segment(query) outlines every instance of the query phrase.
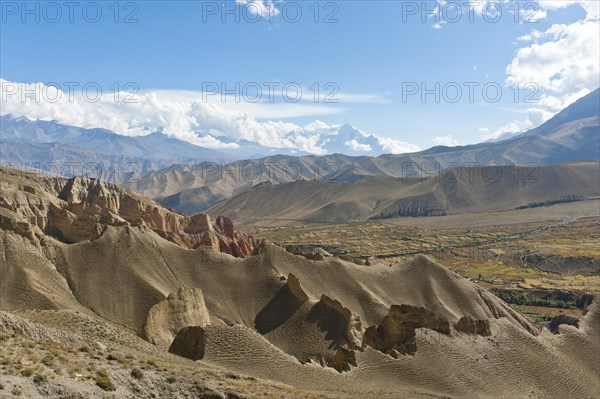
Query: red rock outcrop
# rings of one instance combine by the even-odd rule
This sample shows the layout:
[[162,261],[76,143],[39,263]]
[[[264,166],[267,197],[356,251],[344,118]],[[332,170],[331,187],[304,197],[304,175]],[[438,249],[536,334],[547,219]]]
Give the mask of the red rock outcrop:
[[216,219],[216,224],[220,229],[223,234],[232,239],[234,238],[234,230],[232,221],[230,219],[223,216],[218,216]]
[[194,249],[202,245],[237,257],[250,256],[258,243],[253,237],[235,231],[233,223],[230,219],[220,216],[214,223],[208,215],[200,214],[189,217],[161,205],[130,190],[124,190],[117,186],[86,177],[76,177],[71,179],[42,177],[27,173],[3,168],[2,173],[6,179],[0,199],[0,207],[15,213],[24,221],[61,240],[70,243],[96,239],[103,233],[105,226],[120,226],[127,225],[148,227],[165,239],[187,248]]

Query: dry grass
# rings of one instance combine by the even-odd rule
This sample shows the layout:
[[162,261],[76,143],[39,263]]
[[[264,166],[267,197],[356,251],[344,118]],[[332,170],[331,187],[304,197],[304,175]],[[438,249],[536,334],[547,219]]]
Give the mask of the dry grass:
[[382,263],[390,265],[402,261],[416,253],[426,253],[443,265],[469,278],[482,279],[482,285],[489,286],[528,284],[533,287],[581,290],[600,290],[600,279],[599,275],[583,276],[565,276],[540,270],[521,259],[526,254],[535,254],[600,258],[600,223],[597,218],[588,218],[563,226],[553,226],[544,230],[545,223],[526,223],[518,225],[482,227],[477,228],[423,229],[412,227],[394,226],[380,222],[369,222],[322,226],[282,227],[264,227],[247,229],[250,233],[280,244],[314,244],[334,252],[366,257],[371,256],[378,257]]
[[[27,397],[39,387],[60,383],[59,378],[67,378],[78,384],[82,384],[99,392],[119,392],[120,386],[129,389],[144,389],[144,395],[151,397],[160,397],[165,391],[161,384],[169,385],[168,389],[189,393],[191,398],[195,392],[206,394],[212,393],[218,398],[212,387],[218,387],[220,391],[246,398],[276,398],[337,399],[338,395],[333,395],[294,389],[286,385],[254,378],[207,370],[199,364],[170,355],[162,355],[156,356],[142,352],[136,351],[134,356],[127,349],[115,347],[105,350],[90,346],[72,348],[55,342],[35,341],[19,335],[5,335],[0,335],[0,374],[8,379],[1,382],[0,391],[8,392],[15,396]],[[31,385],[11,382],[9,376],[26,377]],[[135,362],[136,367],[127,368]]]

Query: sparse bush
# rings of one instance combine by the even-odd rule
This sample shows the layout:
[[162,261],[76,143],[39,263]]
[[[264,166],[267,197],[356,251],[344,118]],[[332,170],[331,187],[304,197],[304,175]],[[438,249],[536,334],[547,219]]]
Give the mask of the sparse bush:
[[21,371],[21,375],[25,377],[29,377],[33,375],[35,371],[33,368],[26,368]]
[[53,359],[51,356],[47,355],[43,358],[42,357],[41,363],[48,367],[52,367],[53,365]]
[[95,381],[97,386],[106,391],[116,391],[116,387],[108,375],[105,371],[98,371],[96,376],[94,378]]
[[551,314],[542,314],[534,316],[534,321],[539,323],[540,322],[551,321],[555,316]]
[[118,356],[112,354],[108,354],[107,358],[105,358],[109,361],[120,361],[119,357],[116,357]]
[[36,384],[42,384],[46,382],[47,380],[47,379],[44,375],[38,374],[36,374],[33,378],[33,382]]
[[131,377],[135,379],[139,380],[143,378],[143,373],[140,369],[136,368],[134,368],[131,372]]

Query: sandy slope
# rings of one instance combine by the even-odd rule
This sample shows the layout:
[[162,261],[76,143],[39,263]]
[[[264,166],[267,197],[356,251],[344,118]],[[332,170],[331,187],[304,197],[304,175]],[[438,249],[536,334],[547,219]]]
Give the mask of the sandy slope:
[[208,214],[223,214],[245,223],[273,224],[289,222],[344,222],[407,216],[434,216],[489,211],[509,210],[524,206],[536,205],[569,199],[587,199],[600,197],[598,182],[600,178],[600,164],[596,162],[578,162],[537,168],[493,167],[456,168],[426,179],[407,179],[387,177],[363,179],[353,182],[315,182],[301,181],[274,186],[265,184],[254,187],[209,209]]
[[[569,327],[567,336],[555,337],[546,331],[537,337],[521,326],[528,323],[494,297],[466,280],[423,258],[389,268],[381,266],[364,267],[333,259],[323,262],[309,261],[274,247],[267,247],[261,255],[243,260],[201,250],[191,251],[165,241],[141,240],[145,233],[133,231],[109,232],[96,243],[104,247],[115,247],[119,241],[131,246],[122,248],[131,255],[114,262],[98,251],[83,264],[68,261],[57,268],[65,273],[77,300],[59,306],[81,310],[79,302],[101,316],[138,331],[151,306],[181,286],[202,288],[213,322],[207,329],[207,353],[204,363],[237,372],[280,381],[302,389],[332,391],[346,396],[363,397],[379,392],[380,397],[395,397],[399,394],[431,394],[435,396],[469,397],[557,397],[577,393],[579,397],[591,397],[598,388],[598,331],[588,332],[585,326],[578,332]],[[418,330],[416,356],[405,355],[395,359],[369,347],[357,353],[357,366],[345,374],[316,364],[302,365],[299,361],[326,355],[332,340],[306,316],[325,292],[358,315],[365,326],[379,324],[391,304],[409,304],[426,307],[455,322],[464,315],[492,320],[490,337],[468,335],[456,332],[448,336],[425,329]],[[294,272],[310,299],[272,330],[262,336],[255,331],[256,317],[286,284],[279,277]],[[14,278],[19,268],[9,255],[2,271],[3,281],[11,281],[15,289],[10,291],[3,285],[1,301],[3,309],[22,307],[45,307],[43,301],[32,303],[25,294],[18,294],[31,283]],[[61,278],[57,271],[38,268],[33,274],[38,282]],[[41,295],[55,296],[54,286],[39,283],[30,289]],[[505,316],[496,321],[494,311]],[[3,238],[3,249],[12,244]],[[219,319],[227,321],[231,326],[224,325]],[[21,249],[27,251],[27,243]]]
[[[13,214],[4,214],[0,242],[0,309],[40,323],[42,327],[12,328],[10,345],[18,345],[19,337],[58,342],[64,347],[76,344],[82,339],[115,346],[119,352],[163,356],[176,373],[188,369],[194,363],[167,355],[165,346],[154,346],[135,336],[158,330],[161,340],[190,323],[205,325],[204,357],[196,367],[223,370],[281,382],[290,389],[287,393],[271,393],[271,397],[310,397],[303,391],[319,391],[348,398],[447,397],[593,397],[599,390],[599,306],[595,303],[579,328],[567,327],[557,336],[541,329],[487,291],[422,256],[388,267],[381,265],[361,266],[332,257],[317,262],[295,255],[265,241],[253,257],[238,258],[203,247],[189,249],[166,240],[149,227],[131,225],[107,226],[97,239],[68,244],[47,236],[24,235],[22,226],[9,220]],[[459,325],[466,316],[486,326],[487,331],[469,333]],[[174,392],[172,386],[153,385],[172,397],[182,397],[190,388],[183,383]],[[9,316],[0,316],[0,327],[5,331],[19,322]],[[237,386],[237,392],[249,398],[270,396],[250,395],[252,387]],[[148,390],[139,390],[120,391],[135,397],[147,397]],[[125,385],[127,373],[115,369],[115,378]],[[101,393],[97,387],[86,385],[80,391]],[[60,397],[57,390],[50,390],[48,397]],[[219,378],[206,376],[208,383]],[[398,313],[399,308],[408,309],[408,313]],[[64,338],[73,331],[78,335]]]

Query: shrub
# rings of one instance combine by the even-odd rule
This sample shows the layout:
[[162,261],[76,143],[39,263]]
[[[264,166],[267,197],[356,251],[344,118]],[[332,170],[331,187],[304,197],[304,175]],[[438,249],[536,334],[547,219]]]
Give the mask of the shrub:
[[551,321],[555,316],[551,314],[542,314],[534,316],[534,321],[539,322]]
[[25,377],[29,377],[33,375],[35,371],[33,368],[26,368],[21,371],[21,375]]
[[98,371],[97,374],[94,379],[96,383],[97,386],[106,391],[116,391],[116,387],[106,372],[102,371]]
[[53,360],[51,356],[47,355],[43,358],[42,357],[41,363],[48,367],[52,367],[53,365]]
[[143,378],[143,373],[140,369],[136,368],[133,368],[131,372],[131,377],[135,379],[139,380]]
[[38,385],[43,383],[47,380],[45,376],[40,374],[36,374],[33,378],[33,382]]

